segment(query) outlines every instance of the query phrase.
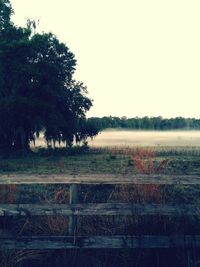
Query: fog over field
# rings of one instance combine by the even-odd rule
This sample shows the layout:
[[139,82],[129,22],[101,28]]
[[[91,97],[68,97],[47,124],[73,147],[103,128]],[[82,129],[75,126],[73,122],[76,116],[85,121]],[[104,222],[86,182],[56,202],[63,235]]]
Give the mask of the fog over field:
[[120,130],[107,130],[100,133],[92,142],[88,142],[93,146],[200,146],[200,131],[132,131],[126,130],[128,131]]
[[[147,131],[119,130],[114,129],[110,130],[110,129],[102,132],[91,141],[89,141],[89,145],[97,147],[112,146],[171,146],[189,146],[193,147],[196,146],[200,147],[200,131],[189,131],[191,130],[185,131]],[[45,142],[41,136],[40,139],[36,141],[36,146],[45,146]]]

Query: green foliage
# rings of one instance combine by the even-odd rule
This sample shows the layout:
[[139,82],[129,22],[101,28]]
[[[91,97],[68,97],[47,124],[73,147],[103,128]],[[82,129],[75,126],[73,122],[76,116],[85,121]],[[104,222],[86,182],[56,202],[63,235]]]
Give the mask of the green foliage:
[[13,12],[11,6],[11,5],[9,0],[0,0],[0,31],[1,31],[7,27],[9,27],[7,26],[11,23],[10,21],[10,17]]
[[0,149],[28,149],[30,141],[34,141],[38,136],[42,129],[49,145],[59,142],[64,142],[67,146],[71,146],[74,140],[78,142],[85,141],[89,137],[95,136],[98,132],[91,129],[85,120],[85,115],[92,105],[92,101],[87,96],[87,89],[83,83],[75,81],[73,77],[76,65],[76,61],[74,55],[65,44],[60,42],[53,33],[47,33],[39,34],[35,32],[36,24],[33,20],[28,20],[26,28],[17,27],[9,21],[12,10],[8,0],[0,0],[0,16],[1,21],[0,34],[2,38],[0,40],[0,119],[1,123],[0,128]]

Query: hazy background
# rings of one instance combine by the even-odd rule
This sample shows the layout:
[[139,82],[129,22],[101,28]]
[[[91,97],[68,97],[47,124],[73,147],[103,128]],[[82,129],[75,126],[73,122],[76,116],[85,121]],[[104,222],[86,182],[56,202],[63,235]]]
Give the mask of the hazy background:
[[88,87],[89,95],[94,101],[94,106],[87,116],[102,116],[106,115],[131,117],[140,116],[154,116],[173,117],[178,116],[199,118],[200,58],[200,36],[199,32],[200,24],[200,1],[168,0],[143,0],[139,1],[131,0],[59,0],[55,1],[47,0],[11,0],[15,13],[14,22],[19,25],[24,25],[27,18],[40,19],[38,30],[51,31],[62,41],[66,43],[77,58],[78,64],[75,78],[84,81]]

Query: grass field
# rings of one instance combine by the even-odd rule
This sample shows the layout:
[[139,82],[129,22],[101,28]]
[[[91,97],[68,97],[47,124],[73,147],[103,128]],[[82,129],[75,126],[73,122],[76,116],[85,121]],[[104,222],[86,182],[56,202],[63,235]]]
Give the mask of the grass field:
[[[16,155],[11,157],[9,156],[2,156],[0,163],[0,173],[4,174],[19,173],[36,173],[40,174],[57,173],[75,174],[96,173],[117,173],[124,174],[135,173],[134,162],[133,157],[139,153],[144,149],[153,153],[152,159],[156,165],[160,161],[165,159],[169,162],[161,172],[169,174],[200,174],[200,148],[196,147],[148,147],[144,148],[136,147],[117,147],[111,148],[107,147],[101,148],[90,148],[90,149],[78,147],[70,150],[61,149],[49,150],[43,148],[27,155]],[[147,157],[146,161],[148,161]]]
[[[102,146],[83,147],[77,147],[67,150],[63,148],[55,149],[36,148],[29,154],[2,155],[0,162],[0,174],[26,173],[31,174],[80,174],[117,174],[128,175],[134,173],[144,173],[151,174],[155,173],[174,174],[200,174],[200,147],[192,143],[186,146],[169,143],[165,146],[152,146],[148,142],[148,146],[116,146],[116,140],[113,147],[109,147],[107,142]],[[144,250],[135,251],[125,250],[106,250],[88,251],[84,252],[80,251],[50,252],[46,251],[31,252],[8,252],[0,257],[0,266],[12,267],[41,266],[54,266],[101,267],[114,266],[118,267],[143,266],[153,267],[158,266],[175,266],[198,267],[199,257],[199,249],[193,248],[191,257],[191,251],[183,250]],[[153,234],[157,235],[190,234],[200,234],[200,213],[189,218],[179,215],[175,217],[157,215],[148,217],[142,216],[100,216],[80,216],[78,220],[77,235],[104,235],[125,234],[130,235]],[[146,203],[200,204],[200,186],[178,185],[165,185],[105,186],[101,185],[97,186],[80,186],[79,193],[81,203],[113,202]],[[67,203],[69,199],[68,187],[38,185],[36,186],[20,186],[14,187],[0,186],[0,203],[17,203]],[[36,218],[21,219],[15,220],[0,219],[0,228],[5,228],[13,234],[22,235],[46,235],[50,234],[57,235],[64,235],[68,226],[68,217],[52,217],[48,216],[40,219]],[[198,140],[198,133],[194,132],[191,138]],[[12,260],[19,257],[19,264]],[[171,133],[176,140],[175,133]],[[151,133],[148,131],[145,138]],[[139,131],[136,136],[139,138]],[[184,134],[189,138],[184,131],[183,138]]]

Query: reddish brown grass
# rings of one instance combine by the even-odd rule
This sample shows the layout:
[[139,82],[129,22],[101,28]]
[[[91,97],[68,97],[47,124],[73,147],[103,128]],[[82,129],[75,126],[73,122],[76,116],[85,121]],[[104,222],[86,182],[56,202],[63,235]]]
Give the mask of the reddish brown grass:
[[[160,203],[164,202],[164,197],[162,192],[161,191],[161,185],[149,184],[145,184],[147,185],[136,185],[132,186],[128,185],[123,185],[119,186],[117,193],[115,193],[115,197],[116,197],[123,201],[128,202],[140,203],[141,202],[153,202]],[[134,168],[136,173],[141,174],[159,174],[166,166],[168,162],[168,159],[160,160],[161,161],[156,161],[156,154],[154,150],[142,148],[138,149],[132,149],[131,152],[131,158],[133,162]],[[126,155],[130,152],[126,151]]]
[[155,151],[149,149],[145,149],[141,148],[141,149],[134,151],[136,152],[131,155],[132,160],[134,164],[135,171],[139,174],[159,174],[166,166],[168,162],[168,159],[165,159],[158,162],[159,161],[155,161],[156,157],[156,155]]

